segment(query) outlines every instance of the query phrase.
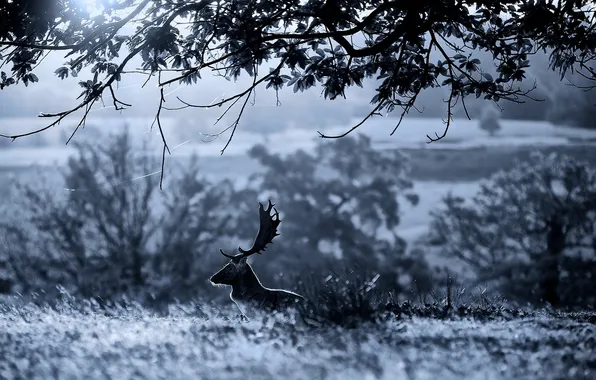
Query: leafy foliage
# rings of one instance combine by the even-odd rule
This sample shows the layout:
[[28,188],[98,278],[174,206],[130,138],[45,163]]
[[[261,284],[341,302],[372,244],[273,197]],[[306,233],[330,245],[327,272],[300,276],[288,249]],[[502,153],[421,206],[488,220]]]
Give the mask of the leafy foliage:
[[[471,202],[449,194],[444,200],[442,209],[433,213],[434,220],[430,228],[432,236],[442,247],[443,253],[465,264],[477,274],[480,282],[493,280],[504,281],[509,290],[508,295],[537,301],[544,300],[553,303],[561,302],[576,303],[576,295],[561,300],[561,293],[568,293],[567,289],[561,289],[561,283],[565,270],[573,269],[571,276],[578,276],[577,259],[594,262],[596,251],[596,173],[589,164],[554,154],[547,156],[535,152],[530,159],[510,171],[497,173],[484,183]],[[593,264],[583,267],[585,276],[592,276],[589,271]],[[593,293],[586,289],[584,296],[593,299]],[[557,294],[548,294],[553,291]]]
[[0,231],[13,274],[24,292],[51,287],[60,284],[87,297],[96,296],[107,298],[120,294],[154,293],[155,297],[165,297],[175,291],[179,297],[186,297],[189,290],[195,290],[208,274],[197,265],[217,240],[225,236],[231,219],[216,208],[230,195],[225,182],[217,186],[199,177],[197,159],[193,159],[170,180],[176,184],[172,192],[160,193],[156,186],[155,169],[159,167],[159,160],[148,154],[147,149],[134,149],[127,128],[122,133],[109,138],[105,148],[86,142],[76,144],[77,154],[69,159],[67,167],[62,171],[63,178],[52,184],[31,184],[21,181],[16,184],[11,199],[14,203],[13,215],[19,215],[15,220],[5,219],[0,225]]
[[[236,128],[249,98],[260,84],[275,91],[291,86],[296,91],[306,91],[320,85],[324,97],[331,100],[346,94],[347,87],[364,85],[367,77],[377,81],[376,94],[371,98],[372,109],[362,122],[375,114],[401,109],[403,115],[413,108],[422,89],[444,86],[448,89],[446,130],[429,140],[441,139],[447,133],[454,103],[470,95],[492,100],[522,101],[527,92],[519,87],[529,66],[529,56],[540,50],[549,51],[551,69],[564,76],[567,71],[579,70],[592,80],[595,72],[586,64],[593,60],[596,43],[592,2],[572,0],[560,1],[423,1],[407,2],[388,0],[382,2],[359,0],[259,1],[173,0],[127,0],[101,1],[102,13],[89,13],[78,0],[14,1],[2,3],[3,24],[0,30],[1,68],[12,62],[12,69],[0,73],[0,87],[5,88],[21,82],[27,85],[38,81],[34,68],[52,51],[63,51],[69,60],[54,72],[62,79],[74,77],[88,69],[81,84],[80,103],[71,110],[41,116],[55,118],[47,129],[78,110],[86,110],[82,123],[90,108],[108,92],[117,110],[130,105],[116,98],[116,85],[125,76],[139,71],[129,69],[136,57],[141,58],[141,75],[158,75],[161,90],[172,83],[195,84],[210,70],[234,81],[244,74],[254,79],[248,89],[213,104],[195,105],[179,99],[184,107],[205,108],[241,104],[238,117],[231,127]],[[482,67],[474,51],[491,53],[496,72]],[[263,72],[260,67],[270,61],[274,65]],[[162,90],[157,119],[165,100]],[[5,137],[14,138],[38,132],[34,131]]]
[[[283,157],[270,152],[263,144],[251,148],[250,155],[264,167],[263,171],[252,176],[244,197],[254,199],[265,195],[284,207],[280,209],[282,223],[279,229],[284,238],[276,241],[266,253],[269,257],[260,264],[267,267],[270,273],[286,272],[288,268],[316,268],[317,274],[321,274],[329,267],[336,267],[340,261],[344,265],[357,266],[362,270],[381,275],[381,283],[399,292],[396,275],[415,267],[422,258],[405,256],[406,242],[397,234],[396,229],[400,222],[400,202],[417,203],[419,197],[411,191],[413,184],[408,178],[408,169],[407,157],[396,151],[379,151],[372,148],[370,138],[361,135],[356,138],[341,139],[332,144],[326,143],[317,144],[312,154],[301,150]],[[255,210],[245,212],[247,219],[238,226],[237,232],[248,240],[254,236]],[[420,273],[424,271],[422,263]]]
[[253,239],[257,225],[255,201],[266,195],[280,205],[282,239],[276,241],[258,262],[256,270],[265,285],[294,289],[298,281],[284,281],[308,273],[325,276],[340,264],[366,276],[379,288],[403,295],[409,284],[401,278],[402,273],[414,281],[428,275],[429,270],[421,254],[405,254],[405,242],[396,234],[402,201],[417,202],[408,173],[407,158],[398,152],[374,150],[366,137],[340,139],[336,144],[319,143],[313,154],[301,151],[284,158],[272,153],[263,146],[255,146],[250,153],[265,168],[239,188],[228,181],[213,183],[201,178],[196,158],[180,163],[169,180],[174,184],[169,192],[159,192],[156,187],[159,160],[144,149],[136,149],[127,130],[109,138],[104,148],[91,142],[76,142],[77,154],[70,158],[61,176],[48,176],[52,183],[32,184],[19,180],[13,189],[5,214],[18,216],[0,221],[0,242],[3,248],[0,263],[6,262],[16,290],[26,293],[63,284],[68,291],[88,297],[101,296],[104,302],[123,294],[158,307],[175,299],[186,300],[204,294],[206,286],[214,292],[206,281],[220,263],[218,248],[235,248],[241,239]]

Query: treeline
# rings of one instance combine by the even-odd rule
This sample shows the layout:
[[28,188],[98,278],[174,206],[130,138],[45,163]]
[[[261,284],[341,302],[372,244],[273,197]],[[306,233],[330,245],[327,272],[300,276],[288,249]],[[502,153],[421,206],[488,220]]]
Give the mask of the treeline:
[[265,285],[293,289],[316,286],[337,288],[358,286],[399,299],[423,299],[436,288],[452,282],[453,272],[430,265],[435,255],[443,255],[468,268],[477,284],[488,286],[512,300],[567,306],[595,305],[595,292],[588,282],[596,276],[596,175],[589,165],[563,156],[535,157],[511,171],[499,173],[488,180],[474,199],[468,201],[448,195],[442,207],[434,213],[428,239],[416,247],[409,247],[399,234],[400,208],[404,203],[418,204],[409,175],[408,157],[397,151],[375,151],[366,136],[321,142],[311,154],[300,150],[284,157],[271,152],[263,145],[254,146],[249,153],[265,170],[252,175],[246,183],[208,180],[201,171],[201,162],[196,156],[185,162],[170,162],[166,167],[163,192],[158,189],[160,161],[145,149],[134,149],[128,129],[102,143],[75,142],[76,152],[59,176],[23,178],[14,184],[4,206],[0,229],[0,274],[3,290],[25,294],[42,291],[49,298],[57,296],[59,285],[72,294],[104,301],[126,296],[149,306],[196,299],[211,300],[222,297],[221,289],[214,289],[206,280],[225,263],[218,250],[234,251],[239,245],[250,245],[258,226],[257,205],[270,198],[280,206],[282,236],[263,254],[254,259],[256,270]]
[[396,274],[415,265],[424,276],[426,268],[421,257],[410,258],[405,255],[405,242],[394,232],[381,236],[378,229],[394,231],[399,222],[399,198],[416,203],[416,196],[410,193],[412,182],[407,179],[407,159],[399,153],[384,153],[373,150],[370,141],[363,137],[319,146],[313,155],[300,151],[286,157],[273,154],[264,146],[255,146],[249,154],[267,170],[254,176],[241,187],[228,180],[212,182],[201,173],[199,160],[195,157],[186,162],[170,162],[166,167],[164,191],[159,190],[159,175],[146,175],[160,169],[160,160],[143,149],[134,149],[129,132],[125,131],[103,143],[74,142],[77,153],[69,160],[59,179],[52,176],[41,182],[36,176],[15,183],[6,205],[1,227],[2,260],[16,291],[26,293],[42,289],[49,294],[60,284],[73,294],[106,299],[128,294],[144,302],[167,302],[174,299],[183,300],[215,294],[207,279],[224,263],[218,249],[233,250],[239,245],[250,243],[258,227],[257,202],[270,198],[279,204],[283,222],[280,229],[282,236],[266,254],[259,256],[258,271],[263,281],[273,286],[292,276],[315,272],[326,275],[339,264],[359,264],[361,269],[373,273],[390,271]]

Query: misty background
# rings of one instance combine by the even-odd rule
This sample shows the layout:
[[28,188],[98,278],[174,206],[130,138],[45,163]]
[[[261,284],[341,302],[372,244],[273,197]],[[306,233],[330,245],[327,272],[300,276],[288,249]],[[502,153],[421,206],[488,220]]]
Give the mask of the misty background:
[[[203,69],[196,84],[158,86],[177,73],[166,69],[149,78],[142,66],[154,61],[144,53],[132,59],[115,87],[117,99],[133,106],[116,112],[109,92],[92,106],[83,128],[77,128],[81,111],[43,132],[16,139],[0,139],[0,379],[56,379],[69,378],[150,379],[387,379],[482,378],[593,379],[596,368],[596,151],[595,92],[581,75],[569,73],[563,78],[548,68],[549,51],[532,54],[522,89],[535,88],[523,105],[504,101],[497,105],[473,94],[453,107],[454,117],[446,137],[429,144],[427,139],[444,134],[451,84],[423,90],[397,130],[401,110],[371,118],[356,131],[341,139],[321,139],[318,132],[338,136],[360,122],[374,107],[370,102],[383,80],[364,79],[364,88],[348,87],[345,98],[326,100],[319,85],[301,93],[290,86],[278,92],[259,87],[250,99],[231,142],[222,156],[242,102],[220,117],[227,107],[161,109],[161,125],[171,153],[165,153],[161,133],[155,122],[162,94],[167,108],[179,108],[185,102],[209,106],[253,85],[253,78],[243,75],[235,82]],[[145,43],[156,55],[177,20],[160,17],[189,9],[198,19],[215,20],[212,25],[182,25],[175,39],[182,55],[166,54],[176,61],[193,51],[213,25],[223,33],[221,42],[252,44],[251,26],[236,28],[229,24],[252,25],[251,3],[264,23],[271,18],[275,2],[212,2],[214,15],[205,8],[209,1],[6,1],[5,53],[20,41],[45,43],[47,27],[67,7],[54,42],[68,44],[67,34],[86,36],[81,46],[95,57],[87,42],[102,34],[118,44],[111,31],[144,38],[127,47]],[[543,1],[509,22],[514,8],[475,27],[472,14],[444,2],[445,18],[429,9],[427,21],[411,31],[434,31],[446,51],[430,51],[430,61],[445,69],[439,61],[450,55],[466,69],[481,60],[474,75],[498,77],[492,55],[473,51],[467,64],[451,49],[468,39],[447,26],[465,25],[472,36],[514,36],[514,29],[559,46],[588,46],[591,39],[575,41],[586,25],[576,23],[584,13],[562,12],[568,25],[544,29],[548,10]],[[62,81],[53,72],[67,64],[64,50],[39,58],[26,85],[10,85],[0,92],[0,135],[15,135],[42,129],[56,119],[36,116],[78,107],[91,67]],[[293,310],[256,310],[246,313],[230,298],[230,287],[214,285],[208,280],[230,262],[219,251],[233,253],[252,244],[259,226],[258,205],[273,201],[280,215],[279,236],[261,253],[247,259],[264,287],[293,291],[305,297]],[[373,51],[394,39],[384,37],[389,17],[408,30],[429,4],[386,3],[369,30],[382,41]],[[121,6],[143,10],[125,25],[111,24],[99,12]],[[31,63],[25,49],[15,49],[26,54],[6,58],[2,85],[11,84],[10,71]],[[334,7],[348,2],[310,1],[305,9],[324,22]],[[402,79],[416,74],[422,49],[401,44],[401,54],[415,54]],[[359,23],[351,46],[365,48],[365,23]],[[260,298],[261,288],[235,285],[247,300]],[[319,67],[329,89],[340,78]],[[260,79],[280,60],[274,57],[259,68]],[[77,24],[80,9],[89,11],[88,24]],[[567,10],[580,5],[570,1],[556,5]],[[380,1],[352,5],[371,9]],[[240,63],[246,50],[233,48]],[[281,12],[292,20],[303,12]],[[388,67],[369,55],[373,66]],[[219,23],[220,9],[230,16]],[[400,41],[416,41],[409,32]],[[555,28],[565,33],[558,42]],[[489,34],[473,29],[488,26]],[[122,56],[109,59],[122,64]]]
[[[400,112],[372,118],[350,137],[338,140],[318,139],[318,130],[330,134],[344,132],[370,112],[375,81],[369,80],[364,89],[350,88],[345,99],[325,101],[316,89],[302,93],[286,88],[279,93],[280,106],[273,91],[257,90],[255,104],[247,107],[231,145],[222,157],[220,153],[231,131],[226,129],[238,114],[234,110],[214,126],[223,109],[186,109],[162,113],[162,124],[172,155],[166,155],[164,192],[159,191],[162,140],[156,127],[150,128],[159,102],[159,90],[151,80],[143,89],[144,76],[126,76],[118,91],[119,98],[134,105],[119,113],[109,105],[93,110],[70,144],[65,146],[78,121],[75,116],[47,131],[13,141],[0,139],[0,173],[2,197],[2,246],[0,258],[4,291],[25,293],[40,290],[56,296],[61,285],[73,293],[105,300],[127,294],[154,307],[175,300],[207,299],[227,302],[227,290],[212,287],[206,279],[225,263],[217,249],[231,250],[251,242],[257,229],[257,203],[272,198],[282,214],[281,236],[267,253],[253,260],[256,272],[267,286],[312,292],[299,286],[310,275],[325,289],[331,272],[334,278],[354,276],[374,288],[391,291],[399,299],[425,301],[430,293],[455,277],[461,283],[482,285],[514,302],[559,302],[567,306],[586,306],[594,303],[594,291],[584,284],[596,273],[593,206],[587,200],[596,183],[578,184],[584,197],[554,213],[574,213],[580,207],[585,217],[571,226],[581,232],[581,261],[568,261],[565,267],[545,270],[541,260],[553,249],[548,243],[551,213],[540,214],[546,205],[559,200],[538,185],[528,209],[518,206],[518,212],[536,214],[536,222],[547,230],[526,235],[518,245],[508,245],[520,220],[500,220],[491,244],[482,245],[482,204],[473,202],[483,191],[483,181],[496,184],[503,170],[512,178],[527,180],[533,174],[522,170],[531,161],[548,176],[565,175],[565,164],[589,176],[595,161],[596,123],[593,117],[595,94],[569,84],[584,85],[580,77],[571,75],[563,81],[549,69],[547,55],[536,54],[523,87],[539,86],[531,94],[542,101],[492,103],[472,96],[465,100],[471,120],[467,119],[461,103],[456,106],[454,120],[446,139],[428,145],[426,135],[442,134],[447,110],[443,88],[424,90],[418,98],[417,109],[410,112],[392,137]],[[35,71],[40,81],[27,88],[21,85],[0,92],[0,132],[7,134],[34,130],[47,124],[49,119],[34,117],[41,112],[58,112],[73,106],[79,90],[75,80],[61,81],[52,74],[61,61],[48,59]],[[230,95],[250,84],[246,78],[235,83],[207,76],[196,85],[166,88],[166,107],[178,107],[177,96],[190,103],[209,103]],[[575,243],[565,242],[563,250],[553,254],[577,256]],[[449,238],[467,233],[479,234],[478,241],[455,241]],[[551,173],[545,157],[562,164]],[[556,283],[546,283],[540,273],[557,276]],[[457,206],[457,198],[472,203],[469,210]],[[528,192],[521,187],[511,193],[525,199]],[[486,258],[486,252],[499,252],[506,245],[501,257]],[[472,245],[472,251],[473,261],[462,253]],[[488,66],[491,58],[478,53],[480,59]],[[555,299],[544,295],[555,286]],[[532,268],[527,278],[518,278]]]

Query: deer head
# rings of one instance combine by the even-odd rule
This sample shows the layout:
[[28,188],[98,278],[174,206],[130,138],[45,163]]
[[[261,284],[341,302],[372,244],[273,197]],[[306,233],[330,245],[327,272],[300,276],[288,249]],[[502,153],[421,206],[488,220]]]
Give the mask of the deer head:
[[[264,209],[263,205],[259,202],[259,212],[260,226],[252,246],[249,250],[245,250],[240,247],[238,249],[239,253],[235,255],[229,255],[220,249],[221,254],[230,259],[227,264],[210,278],[211,283],[218,285],[234,285],[240,282],[245,282],[251,278],[242,281],[243,277],[250,276],[256,280],[256,277],[246,260],[250,256],[256,253],[260,254],[266,250],[266,246],[272,242],[273,238],[279,235],[277,228],[281,222],[278,211],[274,206],[269,199],[267,209]],[[271,210],[276,211],[271,215]]]

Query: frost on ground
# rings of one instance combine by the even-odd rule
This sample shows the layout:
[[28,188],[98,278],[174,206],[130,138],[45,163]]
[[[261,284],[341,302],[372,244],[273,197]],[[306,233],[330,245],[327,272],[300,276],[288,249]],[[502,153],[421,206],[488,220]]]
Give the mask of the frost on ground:
[[178,313],[168,317],[158,317],[140,308],[108,312],[31,306],[23,304],[2,307],[0,313],[0,379],[315,379],[577,379],[596,379],[596,327],[593,319],[538,313],[530,317],[510,320],[501,319],[483,322],[471,320],[446,320],[419,318],[398,320],[393,317],[374,325],[366,325],[350,330],[335,328],[309,328],[278,318],[266,318],[245,322],[219,315]]

